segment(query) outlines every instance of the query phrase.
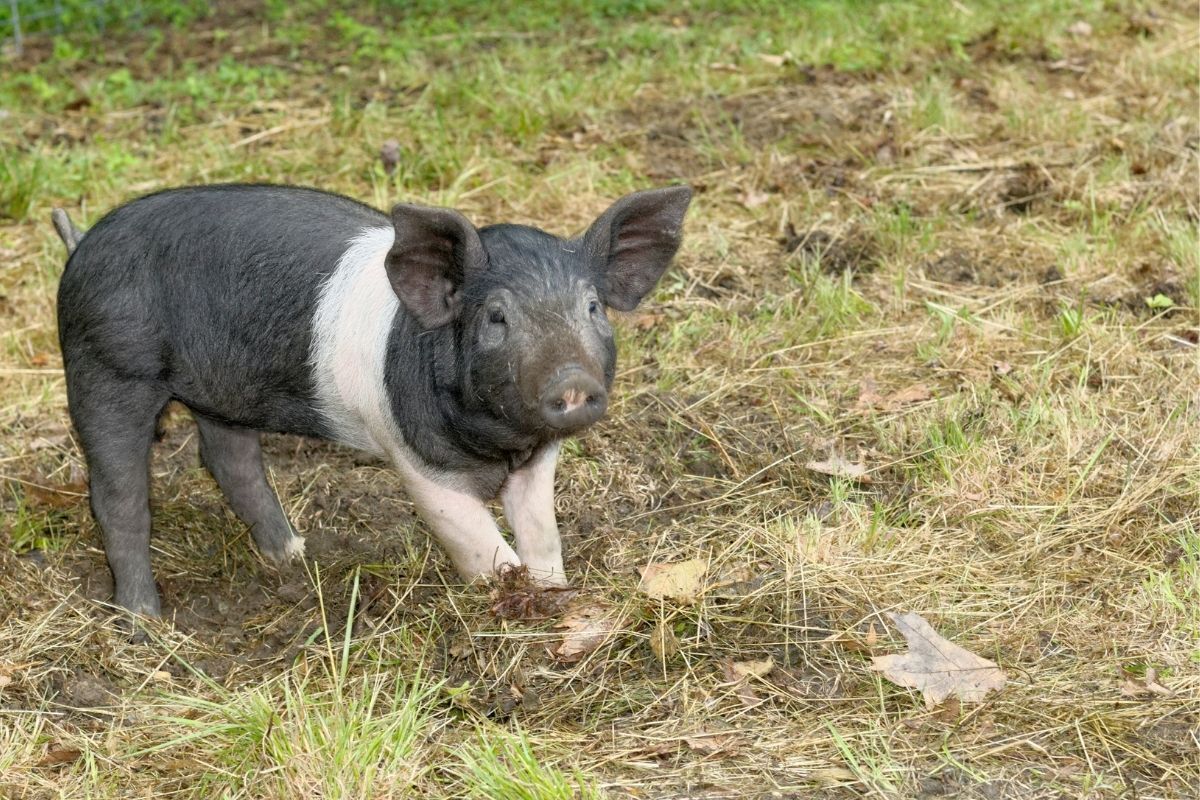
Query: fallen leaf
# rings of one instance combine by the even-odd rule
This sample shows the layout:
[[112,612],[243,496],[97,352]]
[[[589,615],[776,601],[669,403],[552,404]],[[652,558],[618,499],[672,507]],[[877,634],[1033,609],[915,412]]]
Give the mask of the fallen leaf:
[[768,193],[751,189],[739,195],[739,202],[748,209],[753,209],[763,205],[769,201],[770,197]]
[[864,483],[871,483],[870,478],[867,474],[868,470],[862,462],[850,462],[836,454],[832,454],[827,461],[810,461],[804,465],[809,470],[834,477],[849,478]]
[[62,485],[42,485],[27,481],[23,486],[25,498],[35,506],[58,509],[69,508],[80,504],[87,495],[88,488],[85,483],[79,482]]
[[828,786],[859,782],[855,773],[848,769],[840,767],[825,767],[812,770],[808,773],[808,777],[815,782]]
[[666,318],[664,314],[652,312],[644,312],[636,314],[632,314],[627,317],[636,328],[643,331],[652,329],[659,326]]
[[1172,691],[1157,681],[1157,670],[1153,667],[1148,667],[1143,678],[1139,680],[1131,675],[1126,675],[1126,679],[1121,689],[1122,696],[1133,698],[1144,698],[1150,696],[1170,696]]
[[52,766],[61,765],[73,762],[81,756],[81,752],[78,748],[64,747],[57,744],[53,744],[48,747],[47,753],[37,762],[37,766]]
[[1086,21],[1080,20],[1073,23],[1066,28],[1066,32],[1074,36],[1081,37],[1088,37],[1092,35],[1093,31],[1093,27]]
[[1007,362],[1001,361],[992,363],[992,368],[995,374],[1002,377],[1011,373],[1013,368],[1012,365]]
[[[735,665],[739,663],[726,659],[721,662],[722,673],[726,683],[732,685],[739,699],[746,708],[753,708],[759,706],[763,701],[754,690],[747,679],[747,675],[739,672]],[[740,662],[744,664],[749,662]]]
[[25,449],[30,452],[35,452],[48,449],[63,449],[70,443],[70,438],[66,433],[35,437],[25,445]]
[[563,639],[553,651],[553,655],[560,661],[570,663],[577,661],[597,648],[621,626],[615,609],[606,604],[595,602],[584,602],[569,608],[561,621],[555,625],[555,629],[564,630]]
[[709,69],[716,71],[733,72],[740,72],[739,68],[736,64],[725,62],[713,62],[708,65]]
[[655,627],[650,637],[650,648],[660,663],[664,663],[675,655],[679,648],[679,642],[671,626],[664,620],[660,620]]
[[860,395],[855,405],[855,409],[860,412],[875,409],[891,412],[910,404],[927,400],[932,396],[929,387],[922,383],[914,384],[886,396],[880,395],[876,389],[873,381],[864,380],[861,385]]
[[750,677],[761,678],[769,674],[774,668],[774,663],[771,657],[762,660],[742,661],[730,662],[730,672],[739,678],[746,678]]
[[653,599],[671,599],[683,602],[694,602],[703,590],[702,579],[709,567],[705,560],[697,558],[674,563],[660,564],[650,564],[641,569],[641,581],[638,589]]
[[737,742],[736,734],[725,732],[699,732],[692,735],[683,737],[684,743],[693,751],[704,755],[708,755],[731,750]]
[[994,662],[982,658],[940,636],[921,616],[915,613],[888,613],[891,620],[907,641],[909,649],[906,653],[873,657],[872,669],[881,672],[889,680],[900,685],[921,690],[928,708],[932,709],[948,697],[955,694],[961,702],[981,702],[990,691],[1002,688],[1006,682],[1006,676]]
[[758,53],[758,58],[766,64],[776,67],[782,67],[789,59],[788,55],[779,55],[763,53]]

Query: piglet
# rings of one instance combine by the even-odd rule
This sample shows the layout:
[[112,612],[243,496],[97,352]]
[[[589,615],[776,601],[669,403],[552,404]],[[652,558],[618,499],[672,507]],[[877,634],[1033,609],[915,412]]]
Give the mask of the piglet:
[[[567,582],[554,508],[554,475],[561,440],[598,421],[606,411],[617,355],[607,310],[630,311],[654,288],[680,246],[682,224],[692,193],[686,185],[632,193],[608,208],[580,237],[563,239],[533,227],[505,223],[477,228],[456,210],[399,203],[388,216],[344,196],[303,188],[261,185],[215,185],[174,189],[142,197],[112,211],[84,233],[57,209],[53,220],[70,253],[58,291],[58,317],[70,412],[88,463],[91,501],[114,580],[116,604],[136,614],[158,616],[161,606],[151,567],[148,459],[158,417],[172,399],[188,406],[198,424],[200,457],[266,559],[285,563],[305,552],[264,473],[259,432],[278,432],[331,439],[388,460],[400,474],[416,507],[464,581],[520,564],[551,586]],[[485,503],[499,495],[516,550],[504,539]]]

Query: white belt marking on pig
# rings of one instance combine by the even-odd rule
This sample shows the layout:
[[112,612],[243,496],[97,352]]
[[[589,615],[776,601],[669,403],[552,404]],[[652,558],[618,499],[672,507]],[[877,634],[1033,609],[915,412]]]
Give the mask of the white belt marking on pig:
[[454,487],[455,477],[417,466],[419,461],[406,444],[394,418],[383,376],[388,340],[399,305],[386,274],[384,261],[394,241],[393,228],[364,229],[350,244],[322,288],[313,320],[312,364],[318,405],[332,429],[333,438],[348,445],[391,460],[401,474],[416,505],[462,575],[487,575],[502,564],[520,565],[520,559],[501,535],[487,507],[479,500]]
[[313,320],[312,364],[319,407],[331,426],[334,439],[378,456],[391,456],[397,444],[404,442],[394,419],[384,382],[384,366],[389,335],[400,304],[386,275],[384,261],[394,241],[394,228],[365,228],[352,240],[322,288]]

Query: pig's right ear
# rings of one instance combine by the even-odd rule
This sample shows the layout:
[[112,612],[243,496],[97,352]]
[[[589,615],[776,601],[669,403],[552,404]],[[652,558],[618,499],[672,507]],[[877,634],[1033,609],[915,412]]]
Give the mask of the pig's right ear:
[[460,290],[465,277],[486,268],[487,256],[475,227],[460,213],[451,209],[398,204],[391,210],[395,232],[395,241],[385,260],[386,271],[393,290],[408,311],[427,329],[439,327],[450,322],[458,316],[461,306]]

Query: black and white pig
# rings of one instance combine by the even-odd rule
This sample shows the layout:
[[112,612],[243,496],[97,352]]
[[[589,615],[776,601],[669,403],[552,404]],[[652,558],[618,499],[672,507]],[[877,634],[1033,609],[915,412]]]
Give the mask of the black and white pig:
[[[332,439],[382,457],[395,466],[422,516],[465,580],[492,573],[504,565],[522,565],[547,584],[566,583],[553,500],[554,472],[562,439],[597,421],[606,410],[617,354],[606,309],[632,310],[655,285],[677,251],[691,192],[685,185],[638,192],[620,199],[577,238],[563,239],[530,226],[503,224],[477,228],[456,210],[400,204],[388,216],[346,197],[304,188],[257,185],[220,185],[174,189],[137,199],[112,211],[83,234],[58,210],[54,222],[71,252],[58,292],[58,317],[70,412],[88,463],[92,510],[101,528],[119,606],[152,617],[161,609],[151,566],[148,457],[159,415],[171,399],[188,406],[198,423],[200,456],[265,558],[282,563],[303,555],[304,544],[285,516],[264,472],[258,434],[273,431]],[[515,541],[515,549],[504,539],[485,503],[498,495]]]

